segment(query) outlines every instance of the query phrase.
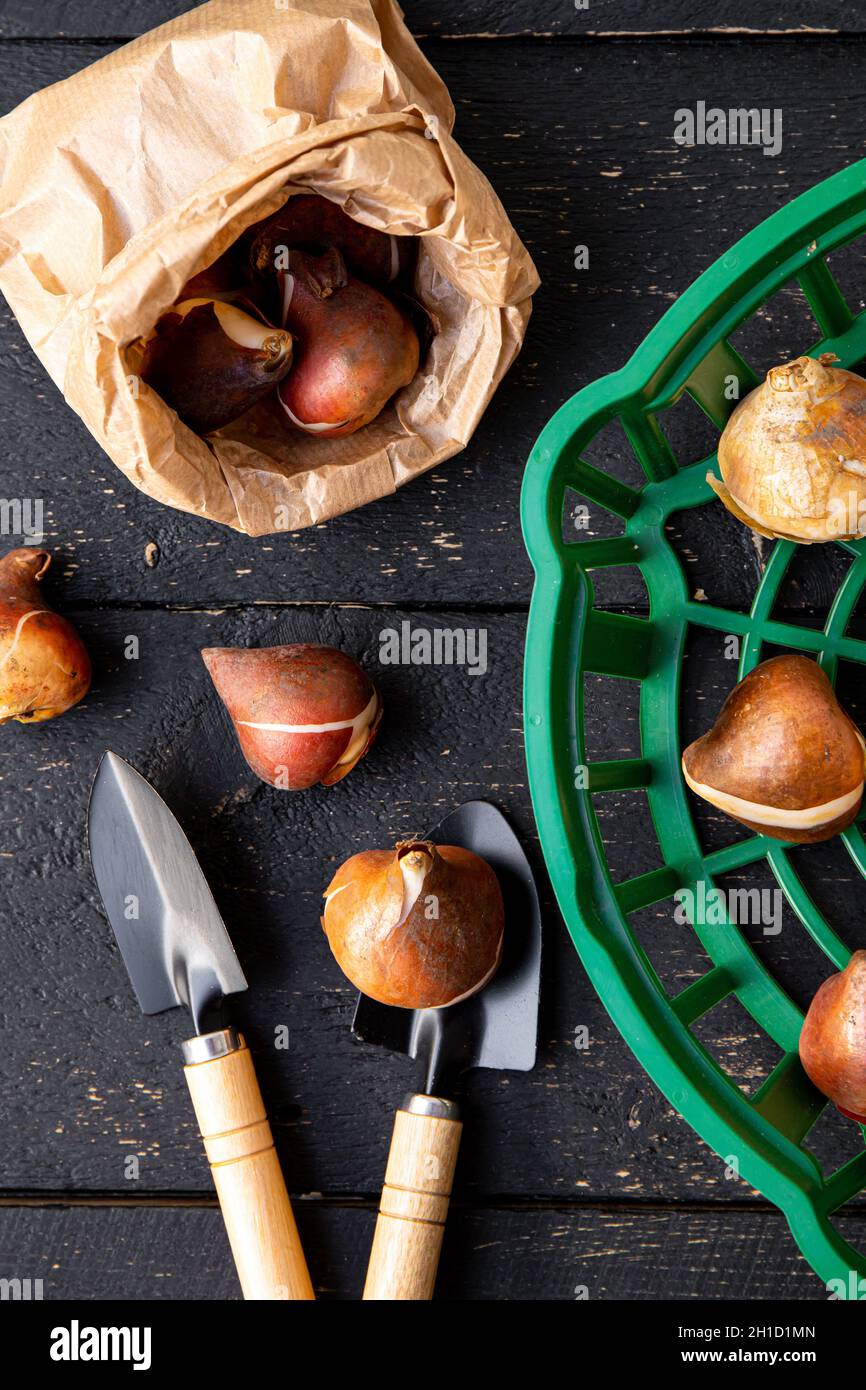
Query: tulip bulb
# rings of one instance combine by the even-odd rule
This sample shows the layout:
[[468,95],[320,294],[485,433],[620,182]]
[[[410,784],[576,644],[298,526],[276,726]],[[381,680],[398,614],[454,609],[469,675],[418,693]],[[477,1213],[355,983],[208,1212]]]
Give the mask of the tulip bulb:
[[283,322],[297,338],[294,369],[280,387],[279,398],[286,417],[293,426],[311,434],[329,437],[350,435],[375,419],[398,390],[412,382],[420,362],[420,340],[407,316],[379,291],[349,275],[338,251],[332,251],[318,260],[302,252],[291,252],[289,269],[281,277],[284,289]]
[[247,235],[250,242],[250,265],[254,274],[263,275],[274,274],[285,267],[280,263],[289,250],[301,250],[319,253],[334,247],[341,253],[350,269],[364,279],[384,286],[410,277],[418,242],[412,237],[396,237],[358,222],[330,200],[315,194],[300,194],[292,197],[279,211],[253,228]]
[[814,1085],[835,1104],[842,1114],[866,1125],[866,950],[854,952],[845,970],[830,977],[820,986],[811,1003],[800,1035],[799,1050],[802,1064]]
[[47,606],[39,589],[39,583],[51,563],[50,553],[41,550],[23,548],[10,551],[0,562],[0,722],[36,723],[49,720],[62,714],[81,700],[89,689],[91,676],[90,660],[82,641],[70,623]]
[[350,773],[372,745],[382,716],[382,701],[368,676],[352,658],[336,649],[307,643],[255,649],[205,649],[201,655],[232,720],[243,753],[251,769],[264,781],[283,790],[302,790],[319,783],[331,786]]
[[231,247],[216,260],[189,280],[176,298],[178,304],[193,299],[206,299],[233,302],[248,293],[248,273],[236,246]]
[[491,979],[500,962],[504,929],[504,903],[495,871],[479,856],[461,847],[410,841],[398,844],[394,851],[368,851],[353,856],[341,866],[325,893],[323,927],[336,960],[351,983],[369,997],[383,1003],[413,1009],[438,1008],[456,1003],[478,991]]
[[866,762],[863,738],[838,701],[828,678],[813,660],[799,655],[783,655],[760,664],[730,693],[712,729],[685,749],[682,760],[683,775],[691,790],[733,818],[770,837],[800,843],[827,840],[854,822],[862,800]]
[[815,359],[805,356],[770,370],[764,383],[751,392],[735,409],[719,441],[718,460],[723,482],[708,473],[707,481],[734,516],[762,536],[808,543],[850,538],[866,534],[866,379],[833,365],[838,359],[829,352]]
[[207,434],[231,423],[277,386],[292,365],[292,339],[290,333],[254,318],[236,305],[212,298],[191,298],[164,312],[151,336],[145,341],[141,377],[178,415],[189,428],[200,434]]

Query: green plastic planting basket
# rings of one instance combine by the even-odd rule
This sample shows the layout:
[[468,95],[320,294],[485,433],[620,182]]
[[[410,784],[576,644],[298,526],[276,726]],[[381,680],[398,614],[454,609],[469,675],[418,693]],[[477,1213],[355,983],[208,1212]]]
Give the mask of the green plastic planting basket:
[[[705,974],[677,995],[668,994],[630,927],[629,915],[721,874],[766,860],[801,923],[835,968],[844,967],[850,951],[826,922],[799,879],[788,846],[759,835],[706,854],[695,828],[680,768],[679,696],[684,648],[691,625],[741,637],[740,677],[762,660],[762,644],[771,643],[813,654],[833,681],[840,658],[866,663],[866,643],[845,633],[866,578],[866,542],[840,543],[853,559],[822,632],[772,618],[774,601],[796,546],[778,541],[747,615],[691,599],[682,568],[664,532],[669,515],[713,499],[705,475],[715,456],[681,468],[656,418],[687,392],[720,430],[737,402],[726,399],[726,383],[737,377],[743,395],[758,379],[730,342],[731,334],[784,286],[800,284],[824,338],[804,351],[833,351],[847,368],[866,358],[866,313],[853,315],[825,259],[866,232],[866,160],[828,179],[767,220],[704,273],[663,317],[623,369],[583,389],[559,410],[540,436],[528,463],[521,500],[524,535],[536,576],[528,627],[525,666],[525,736],[532,797],[544,854],[563,915],[589,975],[628,1045],[669,1100],[719,1156],[737,1155],[742,1177],[780,1207],[813,1270],[841,1297],[854,1296],[866,1261],[837,1231],[829,1218],[866,1185],[866,1151],[827,1176],[808,1146],[808,1135],[825,1104],[803,1073],[796,1050],[803,1016],[735,925],[693,925],[711,965]],[[696,1021],[734,995],[784,1054],[754,1096],[745,1095],[691,1031]],[[645,789],[664,864],[662,868],[613,884],[591,793]],[[640,757],[586,763],[583,686],[586,672],[640,681]],[[638,565],[649,595],[648,620],[595,608],[592,571],[618,565]],[[647,481],[633,489],[581,458],[594,437],[612,420],[619,420]],[[623,520],[622,536],[565,542],[562,518],[575,493]],[[858,870],[866,877],[866,842],[858,824],[840,837]]]

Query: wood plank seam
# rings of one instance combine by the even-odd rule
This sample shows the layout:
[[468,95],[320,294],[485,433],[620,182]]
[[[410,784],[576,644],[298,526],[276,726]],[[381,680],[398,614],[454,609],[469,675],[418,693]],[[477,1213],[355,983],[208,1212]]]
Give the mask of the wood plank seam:
[[[774,42],[822,43],[827,41],[862,42],[866,37],[866,32],[819,27],[766,29],[715,26],[704,29],[638,30],[603,30],[576,32],[518,30],[505,33],[452,33],[416,30],[413,37],[422,42],[513,44],[533,42],[544,44],[604,44],[622,42],[695,44],[710,42],[728,43],[755,40]],[[76,36],[55,33],[42,35],[0,35],[0,47],[52,45],[69,48],[82,47],[113,49],[133,42],[141,34]]]

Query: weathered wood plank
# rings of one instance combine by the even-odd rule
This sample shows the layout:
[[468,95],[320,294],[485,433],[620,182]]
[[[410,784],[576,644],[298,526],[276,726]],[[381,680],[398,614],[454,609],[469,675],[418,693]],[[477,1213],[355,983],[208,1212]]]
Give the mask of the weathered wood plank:
[[[100,611],[75,615],[97,661],[94,692],[78,710],[49,725],[4,728],[0,792],[0,854],[4,867],[4,1044],[0,1065],[6,1125],[16,1138],[5,1154],[0,1183],[8,1191],[207,1192],[209,1181],[182,1076],[178,1049],[186,1024],[180,1014],[144,1019],[137,1010],[90,875],[85,834],[86,800],[98,758],[106,745],[131,758],[168,799],[199,853],[251,984],[236,1013],[252,1044],[293,1192],[373,1193],[380,1185],[394,1108],[416,1079],[409,1061],[364,1048],[349,1035],[354,998],[331,957],[319,925],[322,891],[344,857],[424,831],[461,800],[483,796],[504,807],[539,863],[522,754],[520,680],[523,616],[491,615],[487,620],[489,674],[476,677],[457,667],[383,667],[378,664],[379,633],[393,622],[467,627],[478,621],[460,612],[435,615],[355,609],[248,610],[219,613]],[[618,1036],[576,959],[541,878],[548,919],[538,1066],[528,1075],[475,1074],[466,1085],[467,1134],[456,1189],[461,1200],[494,1195],[733,1201],[748,1195],[658,1094]],[[386,714],[378,744],[363,765],[339,786],[290,796],[258,784],[243,762],[196,652],[205,644],[260,644],[311,639],[339,645],[365,659],[384,695]],[[655,867],[659,854],[641,793],[599,796],[602,834],[616,881]],[[711,1014],[699,1034],[738,1083],[752,1092],[779,1056],[753,1021],[737,1009]],[[707,967],[690,929],[676,925],[670,900],[640,914],[634,928],[668,989],[678,993]],[[781,934],[755,942],[801,1003],[827,972],[796,923],[787,916]],[[634,707],[614,703],[623,683],[593,682],[589,699],[592,757],[613,757],[632,751]],[[861,893],[850,869],[810,853],[816,892],[851,945],[863,945]],[[704,679],[686,695],[702,732],[736,676],[719,639],[703,657]],[[831,1167],[858,1151],[857,1127],[829,1116],[820,1151]],[[731,823],[709,817],[707,840],[733,838]],[[275,1029],[289,1027],[290,1051],[275,1051]],[[139,660],[123,658],[129,636],[139,639]],[[574,1047],[585,1027],[590,1045]]]
[[[80,622],[97,660],[97,686],[89,702],[62,724],[8,731],[0,791],[1,852],[7,867],[5,993],[12,1028],[2,1064],[8,1119],[17,1141],[1,1178],[6,1188],[125,1188],[124,1159],[138,1153],[142,1190],[208,1189],[176,1052],[185,1024],[178,1016],[146,1020],[138,1015],[89,876],[84,825],[87,791],[100,751],[108,744],[132,758],[166,795],[194,839],[252,983],[237,1012],[254,1048],[294,1191],[373,1191],[379,1185],[393,1110],[414,1078],[410,1063],[362,1049],[348,1034],[354,998],[332,961],[318,923],[322,892],[337,864],[352,852],[417,833],[463,799],[487,795],[509,810],[527,841],[533,838],[522,760],[519,703],[522,618],[495,619],[489,634],[490,675],[481,679],[439,668],[383,668],[376,673],[389,710],[374,758],[334,791],[282,796],[258,784],[240,760],[196,652],[202,644],[314,639],[336,642],[374,662],[384,615],[359,610],[279,613],[250,609],[241,614],[89,614]],[[479,1142],[467,1144],[462,1182],[468,1191],[572,1191],[585,1182],[585,1156],[574,1135],[574,1087],[586,1085],[581,1060],[568,1044],[576,1024],[602,1016],[561,933],[552,924],[552,964],[541,1029],[545,1055],[532,1077],[481,1075],[471,1081],[468,1121]],[[549,1136],[531,1165],[509,1140],[520,1110],[535,1117],[543,1107],[550,1121]],[[274,1029],[287,1024],[293,1040],[290,1054],[273,1051]],[[129,634],[140,638],[140,661],[124,661],[122,645]],[[599,1066],[612,1032],[602,1023],[605,1039],[588,1068]],[[617,1130],[621,1098],[617,1083],[609,1123]]]
[[[652,1300],[689,1299],[740,1300],[778,1299],[803,1301],[827,1298],[824,1287],[797,1251],[782,1215],[766,1210],[690,1211],[592,1207],[555,1210],[476,1209],[455,1204],[450,1212],[437,1290],[439,1300]],[[42,1280],[46,1300],[237,1300],[239,1291],[218,1210],[137,1205],[124,1207],[0,1207],[0,1278]],[[312,1201],[296,1203],[298,1222],[318,1297],[326,1299],[357,1299],[361,1293],[374,1221],[373,1209],[323,1205]]]
[[[720,9],[708,0],[667,0],[649,7],[640,0],[480,0],[403,0],[402,8],[414,33],[455,36],[566,35],[680,32],[684,34],[754,32],[860,32],[863,28],[863,9],[853,1],[804,0],[737,0]],[[109,7],[97,0],[0,0],[0,37],[42,37],[131,38],[192,8],[187,0],[130,0],[122,7]]]
[[[459,109],[458,133],[467,150],[489,175],[536,258],[544,281],[523,354],[466,453],[385,501],[308,532],[253,541],[161,507],[135,491],[98,449],[48,381],[4,307],[0,314],[0,454],[4,459],[3,495],[44,498],[48,534],[70,556],[70,596],[81,602],[228,602],[297,600],[524,604],[532,579],[519,534],[518,497],[525,460],[537,434],[556,407],[577,388],[621,364],[665,309],[701,270],[762,217],[850,160],[860,141],[864,61],[857,46],[747,43],[737,46],[736,61],[720,63],[713,42],[602,45],[592,49],[557,44],[459,45],[433,41],[425,48],[450,85]],[[749,603],[759,565],[750,535],[713,503],[682,533],[692,582],[716,602]],[[752,148],[674,146],[674,108],[709,95],[721,104],[781,105],[785,114],[786,149],[777,161]],[[49,44],[0,48],[0,85],[6,106],[101,55],[100,48]],[[776,302],[749,339],[751,355],[764,366],[815,337],[795,295]],[[815,546],[799,601],[825,604],[835,588],[832,561]],[[607,575],[607,603],[645,602],[642,586],[629,570]],[[679,457],[695,459],[713,442],[693,418],[675,427]],[[596,461],[625,477],[635,473],[620,444],[604,440]],[[855,299],[864,295],[855,257],[844,281]],[[590,269],[574,271],[574,247],[590,246]],[[145,547],[153,540],[161,547],[157,569],[144,565]],[[606,517],[591,514],[589,535],[605,530]],[[822,117],[815,117],[816,82],[822,93]]]
[[[101,748],[116,745],[156,780],[191,832],[252,982],[238,1014],[254,1046],[289,1182],[295,1193],[332,1192],[339,1205],[299,1202],[303,1232],[324,1296],[357,1297],[372,1228],[372,1207],[338,1203],[379,1188],[394,1105],[413,1079],[407,1062],[369,1054],[348,1036],[352,1002],[317,928],[320,889],[345,854],[422,828],[467,795],[491,796],[507,809],[539,862],[521,755],[519,669],[530,574],[520,543],[516,504],[524,456],[545,418],[575,387],[616,366],[699,269],[769,211],[848,160],[860,141],[861,46],[816,38],[756,43],[719,41],[580,43],[587,30],[717,27],[717,6],[592,2],[584,14],[566,4],[408,3],[406,16],[453,90],[464,144],[494,180],[546,278],[525,354],[467,454],[389,501],[301,536],[251,542],[159,508],[126,485],[52,390],[4,309],[0,315],[0,435],[6,496],[45,497],[50,538],[66,559],[55,593],[74,605],[97,659],[96,691],[80,712],[45,730],[3,730],[0,854],[5,863],[3,1116],[16,1139],[1,1179],[5,1191],[161,1194],[211,1191],[176,1055],[182,1020],[139,1018],[90,880],[83,831],[87,789]],[[656,1092],[615,1032],[575,958],[544,886],[548,923],[539,1069],[530,1077],[475,1076],[466,1088],[467,1133],[440,1286],[443,1298],[572,1298],[583,1284],[592,1298],[824,1296],[775,1213],[735,1206],[746,1196]],[[492,673],[480,680],[455,670],[379,670],[389,710],[379,750],[341,789],[289,799],[256,784],[235,752],[194,650],[207,642],[340,641],[374,665],[381,626],[401,620],[488,625]],[[219,1214],[210,1208],[154,1210],[134,1203],[122,1208],[0,1208],[0,1277],[47,1277],[49,1297],[236,1297]],[[187,7],[158,0],[121,7],[0,0],[0,39],[68,35],[101,43],[0,43],[0,87],[7,105],[104,54],[112,37],[125,37]],[[692,584],[717,602],[748,602],[760,562],[748,536],[713,507],[674,524]],[[698,100],[783,106],[787,147],[777,162],[749,149],[679,150],[672,143],[673,107]],[[700,1025],[700,1036],[745,1090],[753,1091],[775,1059],[757,1024],[726,1006]],[[797,859],[812,894],[851,943],[860,946],[859,884],[838,845]],[[655,866],[651,830],[639,795],[603,799],[603,835],[617,879]],[[701,952],[664,903],[641,914],[635,928],[666,985],[680,989],[702,970]],[[726,8],[726,27],[862,29],[860,6],[792,3]],[[754,944],[801,1003],[828,969],[788,916],[780,935]],[[770,310],[743,350],[757,354],[803,347],[802,311],[792,295]],[[672,1212],[643,1207],[536,1209],[489,1205],[504,1196],[565,1202],[593,1198],[714,1202],[725,1210]],[[784,596],[790,608],[825,602],[838,580],[838,556],[814,550]],[[731,683],[731,666],[708,650],[702,680],[686,701],[686,726],[700,733]],[[604,695],[590,723],[600,756],[617,756],[634,737],[634,713]],[[855,1127],[825,1115],[814,1142],[829,1168],[860,1145]],[[427,604],[444,612],[244,608],[263,601]],[[570,32],[576,43],[445,43],[445,35]],[[632,605],[645,597],[634,575],[605,576],[604,602]],[[731,823],[697,810],[708,843],[731,841]],[[608,441],[599,461],[624,477],[629,460]],[[232,608],[221,613],[135,611],[166,604]],[[293,1038],[289,1054],[273,1051],[273,1030],[286,1022]],[[576,242],[590,245],[590,271],[572,270]],[[121,656],[128,635],[142,642],[138,663]],[[484,620],[458,607],[512,609]],[[590,1030],[586,1053],[572,1046],[579,1025]],[[155,570],[143,561],[149,541],[161,548]],[[863,1215],[852,1216],[848,1232],[859,1245]],[[845,286],[862,299],[858,265]]]

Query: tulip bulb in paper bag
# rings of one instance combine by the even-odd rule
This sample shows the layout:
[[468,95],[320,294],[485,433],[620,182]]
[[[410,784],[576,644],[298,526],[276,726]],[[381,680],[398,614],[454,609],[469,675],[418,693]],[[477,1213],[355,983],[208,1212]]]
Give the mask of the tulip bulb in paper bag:
[[288,269],[282,273],[284,325],[297,337],[295,366],[280,388],[279,397],[284,412],[291,424],[308,433],[328,437],[348,436],[374,420],[400,388],[410,384],[418,371],[420,351],[419,338],[409,320],[392,301],[371,286],[349,275],[340,252],[333,250],[318,259],[301,252],[291,252]]
[[284,258],[293,249],[321,254],[332,248],[340,252],[350,270],[362,279],[382,286],[411,281],[411,274],[417,255],[418,240],[409,236],[397,237],[367,226],[350,217],[340,206],[328,199],[314,194],[299,194],[290,198],[283,208],[247,233],[249,244],[249,266],[252,274],[267,279],[285,269]]
[[234,304],[212,298],[194,298],[183,301],[163,314],[145,344],[141,376],[192,430],[203,435],[219,429],[238,418],[278,385],[292,365],[292,339],[289,333],[257,320]]

